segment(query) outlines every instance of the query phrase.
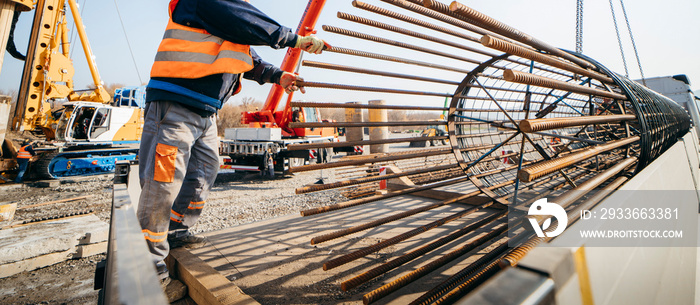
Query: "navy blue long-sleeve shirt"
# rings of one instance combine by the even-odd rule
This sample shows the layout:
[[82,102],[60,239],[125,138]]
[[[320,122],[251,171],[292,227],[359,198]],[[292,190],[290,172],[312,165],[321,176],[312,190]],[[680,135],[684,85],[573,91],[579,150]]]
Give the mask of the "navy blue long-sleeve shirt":
[[[297,36],[288,28],[281,25],[248,3],[242,0],[180,0],[171,16],[175,23],[191,27],[204,29],[213,35],[237,44],[249,45],[253,46],[264,45],[277,49],[287,47],[292,47],[296,44]],[[168,91],[151,88],[147,88],[146,102],[165,100],[178,102],[183,104],[195,112],[203,116],[208,116],[216,112],[233,93],[239,84],[240,80],[238,75],[225,73],[212,75],[196,79],[167,78],[159,77],[152,79],[171,83],[219,100],[222,104],[216,108],[191,98]],[[278,83],[283,71],[271,64],[264,61],[251,48],[251,53],[253,60],[253,69],[243,74],[244,78],[254,80],[261,84],[268,83]]]

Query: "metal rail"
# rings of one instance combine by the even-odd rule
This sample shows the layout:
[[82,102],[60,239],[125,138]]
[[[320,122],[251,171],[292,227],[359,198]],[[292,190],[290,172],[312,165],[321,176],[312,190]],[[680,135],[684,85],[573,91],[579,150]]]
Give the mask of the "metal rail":
[[158,304],[169,304],[159,283],[155,268],[142,233],[140,229],[140,224],[136,216],[136,204],[133,200],[127,185],[129,178],[131,167],[138,164],[133,161],[120,161],[116,165],[114,182],[107,255],[104,264],[100,263],[95,278],[95,288],[100,289],[99,300],[100,304],[124,304],[128,305],[143,304],[153,305]]

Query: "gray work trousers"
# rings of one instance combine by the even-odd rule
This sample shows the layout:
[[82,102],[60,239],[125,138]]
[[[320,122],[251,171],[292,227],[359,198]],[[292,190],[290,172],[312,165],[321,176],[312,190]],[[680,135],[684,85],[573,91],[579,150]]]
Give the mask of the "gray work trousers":
[[143,233],[161,279],[169,276],[164,260],[169,252],[168,235],[180,236],[187,233],[188,228],[194,225],[199,217],[219,168],[216,115],[204,118],[176,102],[164,101],[155,101],[146,104],[145,119],[139,154],[139,173],[142,190],[137,213]]

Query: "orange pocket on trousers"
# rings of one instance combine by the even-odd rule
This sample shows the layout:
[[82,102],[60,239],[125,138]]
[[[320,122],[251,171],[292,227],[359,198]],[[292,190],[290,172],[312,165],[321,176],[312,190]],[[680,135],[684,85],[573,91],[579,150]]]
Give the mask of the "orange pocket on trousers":
[[178,148],[175,146],[166,145],[159,142],[156,147],[156,151],[154,167],[154,180],[160,182],[174,182],[175,165]]

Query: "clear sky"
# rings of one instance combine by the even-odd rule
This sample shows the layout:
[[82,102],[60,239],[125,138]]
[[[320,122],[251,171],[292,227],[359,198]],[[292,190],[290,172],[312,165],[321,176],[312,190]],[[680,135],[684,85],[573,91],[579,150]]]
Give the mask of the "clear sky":
[[[147,81],[150,67],[167,21],[167,0],[116,0],[134,55],[132,60],[117,12],[114,0],[78,0],[91,45],[96,57],[98,68],[105,83],[121,83],[127,85],[138,85]],[[700,17],[700,0],[668,0],[664,1],[628,0],[625,5],[646,77],[686,74],[691,79],[693,91],[700,89]],[[575,49],[575,0],[526,0],[468,1],[463,3],[552,45],[571,50]],[[319,27],[324,24],[339,26],[413,43],[424,43],[347,22],[336,17],[336,12],[341,11],[403,26],[399,23],[352,7],[350,0],[329,0],[318,24],[318,35],[336,46],[352,48],[456,66],[453,61],[324,32]],[[583,53],[595,59],[620,74],[625,74],[612,20],[608,0],[586,0],[584,14],[584,40]],[[343,72],[332,73],[318,69],[303,67],[299,73],[308,81],[330,82],[440,92],[449,92],[453,87],[391,79],[378,80]],[[307,95],[296,95],[295,99],[338,102],[359,101],[381,98],[388,99],[390,104],[423,104],[427,101],[442,104],[442,98],[420,98],[408,96],[309,88]],[[393,64],[341,55],[325,53],[321,55],[306,55],[303,59],[424,75],[460,81],[464,74],[436,71],[425,71]],[[251,3],[285,26],[295,29],[306,5],[307,0],[252,0]],[[18,90],[23,64],[6,54],[0,77],[0,90]],[[639,79],[640,75],[624,21],[619,0],[613,0],[626,54],[631,79]],[[77,89],[86,87],[91,81],[81,48],[75,39],[72,58],[76,67],[75,83]],[[264,101],[271,85],[261,86],[253,82],[246,82],[243,91],[231,100],[236,103],[241,97],[251,97]],[[23,13],[16,34],[18,48],[24,53],[33,13]],[[268,62],[280,65],[285,52],[267,47],[256,47],[256,51]],[[411,13],[376,0],[365,0],[365,2],[410,15]],[[425,45],[446,52],[458,54],[454,49],[433,44]],[[429,30],[407,27],[413,30],[440,36]],[[440,22],[421,17],[435,23]],[[469,45],[465,40],[458,42]]]

